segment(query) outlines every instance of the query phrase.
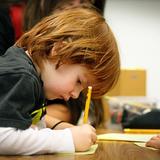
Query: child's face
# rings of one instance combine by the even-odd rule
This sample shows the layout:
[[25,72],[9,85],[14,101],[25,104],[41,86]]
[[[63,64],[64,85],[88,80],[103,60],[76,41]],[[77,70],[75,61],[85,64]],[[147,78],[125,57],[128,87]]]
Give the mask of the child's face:
[[89,77],[87,73],[87,69],[86,68],[76,64],[65,64],[61,65],[58,69],[55,69],[55,64],[51,63],[48,61],[46,61],[44,67],[44,68],[41,72],[41,78],[43,82],[43,84],[45,95],[48,100],[57,99],[55,98],[63,99],[67,101],[70,97],[74,98],[78,98],[79,95],[82,90],[88,86],[88,81],[87,81]]

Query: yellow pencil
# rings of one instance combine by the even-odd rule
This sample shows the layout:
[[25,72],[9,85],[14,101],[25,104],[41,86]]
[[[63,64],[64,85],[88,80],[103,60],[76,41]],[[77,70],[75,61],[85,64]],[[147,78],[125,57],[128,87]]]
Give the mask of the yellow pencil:
[[90,105],[91,97],[92,88],[93,87],[89,86],[88,87],[87,99],[86,100],[84,113],[83,122],[84,124],[88,122],[88,114]]
[[124,133],[135,133],[148,134],[160,134],[160,129],[135,129],[125,128],[124,131]]

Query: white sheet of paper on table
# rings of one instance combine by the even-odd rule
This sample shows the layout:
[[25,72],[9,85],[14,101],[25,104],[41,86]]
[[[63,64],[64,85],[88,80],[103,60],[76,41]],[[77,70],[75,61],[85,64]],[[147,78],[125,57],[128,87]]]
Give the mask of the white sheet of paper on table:
[[108,133],[104,134],[101,134],[97,136],[98,140],[111,140],[124,141],[139,142],[145,142],[149,141],[152,137],[156,135],[157,134],[133,134],[117,133]]

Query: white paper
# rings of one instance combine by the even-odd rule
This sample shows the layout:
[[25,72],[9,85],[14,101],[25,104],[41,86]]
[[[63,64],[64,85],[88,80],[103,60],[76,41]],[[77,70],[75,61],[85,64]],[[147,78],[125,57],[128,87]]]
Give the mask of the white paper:
[[145,142],[149,141],[152,137],[156,135],[157,134],[135,134],[119,133],[108,133],[104,134],[101,134],[97,136],[98,140],[113,140],[124,141],[139,142]]

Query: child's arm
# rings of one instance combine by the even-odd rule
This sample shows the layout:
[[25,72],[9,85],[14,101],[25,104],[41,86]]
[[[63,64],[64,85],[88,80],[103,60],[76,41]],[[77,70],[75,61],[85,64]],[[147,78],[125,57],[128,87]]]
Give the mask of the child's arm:
[[[57,123],[61,121],[61,120],[58,119],[48,115],[45,115],[45,121],[47,128],[51,128],[57,124]],[[57,129],[55,130],[59,129],[63,129],[72,127],[75,126],[71,124],[66,122],[64,122],[59,124],[53,129]]]
[[66,106],[68,104],[59,104],[60,102],[59,103],[53,102],[52,103],[54,104],[48,104],[50,105],[46,106],[47,115],[52,116],[50,117],[54,117],[63,121],[67,122],[71,122],[71,113],[70,109]]
[[146,144],[147,147],[152,147],[158,149],[160,149],[160,135],[159,135],[152,137]]
[[[69,123],[65,122],[64,122],[62,123],[61,123],[54,128],[56,130],[68,128],[71,130],[73,140],[76,152],[77,151],[85,151],[91,147],[91,145],[93,145],[96,141],[97,137],[96,136],[96,132],[95,128],[91,127],[93,126],[87,124],[79,126],[75,126]],[[45,121],[47,125],[48,128],[52,128],[55,124],[59,122],[60,120],[57,119],[47,115],[45,117]]]
[[26,155],[41,154],[52,153],[63,152],[67,152],[82,151],[89,149],[91,145],[95,142],[94,135],[94,130],[91,126],[87,125],[82,125],[84,126],[78,126],[67,129],[61,130],[52,130],[47,128],[41,129],[40,130],[36,128],[35,129],[31,128],[29,128],[25,130],[21,130],[9,127],[0,127],[0,155]]
[[58,130],[52,130],[48,128],[39,129],[37,128],[29,128],[25,130],[21,130],[9,127],[0,127],[0,155],[24,155],[43,154],[51,153],[64,152],[74,152],[75,150],[74,142],[73,141],[72,134],[70,129]]

